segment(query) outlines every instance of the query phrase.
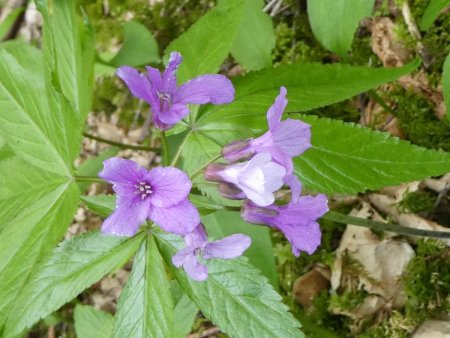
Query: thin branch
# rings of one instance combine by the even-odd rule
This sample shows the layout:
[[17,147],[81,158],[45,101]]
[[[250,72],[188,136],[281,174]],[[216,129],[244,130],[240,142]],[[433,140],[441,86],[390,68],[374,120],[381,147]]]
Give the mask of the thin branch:
[[99,142],[112,145],[122,149],[130,149],[135,150],[150,151],[158,153],[162,152],[161,151],[161,149],[156,147],[143,146],[135,145],[124,144],[100,137],[84,132],[83,135],[84,136],[91,139],[95,140]]

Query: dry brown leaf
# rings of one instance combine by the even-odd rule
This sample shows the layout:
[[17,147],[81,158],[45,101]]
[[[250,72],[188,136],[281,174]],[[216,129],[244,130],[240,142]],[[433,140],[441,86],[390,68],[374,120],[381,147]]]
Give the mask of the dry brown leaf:
[[294,281],[293,291],[295,298],[305,309],[309,309],[311,306],[316,295],[317,295],[323,290],[328,288],[330,284],[330,280],[331,274],[330,269],[324,266],[315,266],[314,268],[298,278]]

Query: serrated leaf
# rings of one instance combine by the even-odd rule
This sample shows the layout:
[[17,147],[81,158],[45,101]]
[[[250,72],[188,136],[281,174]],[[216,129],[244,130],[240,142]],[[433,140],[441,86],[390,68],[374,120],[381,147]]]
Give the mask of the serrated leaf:
[[164,268],[164,264],[154,241],[153,236],[148,236],[142,244],[135,258],[132,272],[122,293],[119,302],[114,324],[114,332],[113,337],[119,338],[126,337],[131,338],[172,337],[174,311],[170,289],[170,285]]
[[123,27],[123,37],[124,41],[122,46],[118,53],[107,63],[114,67],[119,67],[123,65],[133,66],[134,67],[146,65],[152,63],[158,63],[161,61],[157,43],[151,32],[147,28],[147,27],[136,21],[127,21]]
[[[278,94],[280,86],[286,86],[288,90],[287,95],[289,102],[285,113],[309,110],[341,101],[387,82],[392,81],[416,69],[420,61],[417,60],[402,68],[388,69],[382,68],[378,69],[337,64],[332,65],[310,64],[298,64],[281,66],[251,73],[233,80],[236,90],[235,102],[227,105],[217,106],[210,105],[200,112],[198,119],[195,123],[195,129],[190,131],[189,136],[182,153],[184,170],[191,174],[222,152],[222,146],[232,141],[245,139],[262,133],[267,130],[266,112]],[[197,177],[194,183],[199,183],[198,188],[204,193],[214,198],[212,191],[216,191],[215,187],[207,184]]]
[[420,21],[419,25],[420,29],[424,31],[431,27],[431,26],[444,8],[449,5],[450,5],[450,1],[448,0],[430,0]]
[[299,329],[300,325],[287,310],[286,306],[281,302],[281,298],[274,290],[265,277],[261,276],[258,270],[248,263],[245,258],[230,260],[209,260],[207,264],[209,273],[208,279],[202,283],[189,279],[181,269],[176,269],[172,264],[171,259],[175,252],[184,246],[183,241],[176,236],[168,234],[156,234],[155,237],[162,256],[186,293],[193,299],[204,315],[216,325],[225,333],[233,337],[272,337],[276,338],[283,337],[304,337]]
[[78,338],[110,338],[112,334],[113,326],[113,316],[105,311],[98,310],[91,306],[77,304],[74,311],[74,317],[75,331]]
[[208,234],[216,239],[219,239],[237,233],[242,233],[252,237],[252,245],[246,250],[244,254],[252,265],[259,269],[277,291],[279,287],[278,282],[278,276],[276,268],[269,228],[247,223],[241,218],[239,212],[225,211],[217,211],[203,218],[202,220],[208,231]]
[[108,217],[115,208],[115,203],[116,199],[115,195],[106,195],[100,194],[93,196],[88,196],[84,195],[80,196],[81,199],[86,205],[90,210],[99,215],[104,217]]
[[443,66],[442,81],[442,88],[445,106],[446,106],[446,111],[447,119],[450,123],[450,53],[446,58],[446,59]]
[[95,53],[94,32],[92,27],[86,17],[80,18],[76,12],[76,1],[36,0],[36,6],[41,13],[44,20],[43,31],[43,50],[47,75],[52,82],[53,86],[72,103],[80,121],[83,121],[90,108],[92,92],[94,59]]
[[392,137],[388,134],[376,131],[356,125],[335,120],[325,119],[303,115],[300,119],[312,125],[312,148],[294,160],[295,171],[306,188],[319,192],[352,194],[370,189],[374,189],[443,174],[450,171],[450,153],[431,150],[412,145],[408,142]]
[[142,233],[132,238],[127,238],[115,236],[107,236],[97,232],[90,232],[65,241],[60,244],[37,272],[32,276],[28,285],[18,296],[5,327],[5,333],[12,334],[19,333],[39,320],[53,312],[104,276],[113,269],[123,264],[136,252],[144,237]]
[[183,34],[169,45],[165,52],[166,59],[172,50],[180,52],[183,58],[183,62],[177,72],[178,83],[182,83],[199,75],[210,73],[216,73],[220,66],[231,50],[232,45],[235,40],[237,32],[240,26],[245,7],[245,2],[241,0],[229,0],[220,2],[218,6],[214,8],[201,18]]
[[264,1],[260,0],[245,0],[246,6],[242,22],[231,50],[231,53],[238,62],[248,70],[256,70],[271,66],[272,62],[272,57],[271,52],[275,45],[275,36],[271,17],[263,11]]
[[347,58],[347,53],[351,47],[352,41],[361,19],[365,17],[371,16],[373,9],[375,0],[308,0],[307,4],[309,21],[313,32],[315,36],[324,47],[344,58]]
[[198,308],[196,306],[189,297],[183,294],[176,304],[174,311],[174,321],[173,338],[185,338],[187,334],[191,331],[196,316],[198,312]]

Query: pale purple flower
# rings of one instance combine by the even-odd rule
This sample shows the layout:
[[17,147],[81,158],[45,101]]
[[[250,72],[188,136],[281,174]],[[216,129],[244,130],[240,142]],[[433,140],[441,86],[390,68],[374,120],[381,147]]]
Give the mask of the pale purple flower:
[[186,247],[175,254],[172,258],[173,264],[177,267],[183,267],[186,273],[194,280],[201,281],[207,279],[208,275],[207,265],[201,264],[200,258],[206,260],[213,258],[230,259],[238,257],[251,245],[251,238],[242,234],[235,234],[224,238],[220,240],[210,242],[208,241],[206,232],[202,224],[199,224],[192,233],[184,236]]
[[147,66],[147,74],[141,74],[134,68],[127,66],[120,67],[117,72],[117,76],[121,78],[126,84],[134,96],[147,102],[151,105],[153,123],[158,128],[162,130],[167,130],[186,116],[189,112],[188,104],[204,104],[210,102],[214,104],[223,104],[231,102],[234,98],[234,88],[230,80],[222,75],[214,74],[210,74],[199,76],[177,87],[176,71],[182,60],[180,53],[176,52],[172,52],[166,69],[161,75],[160,70]]
[[298,257],[301,250],[311,254],[315,251],[320,244],[321,240],[321,232],[317,220],[328,211],[327,200],[326,196],[322,194],[315,196],[300,196],[301,186],[297,179],[297,183],[293,182],[292,198],[289,204],[283,205],[273,205],[263,208],[256,205],[249,201],[245,202],[243,206],[242,213],[243,219],[250,223],[260,224],[264,224],[279,230],[284,234],[291,244],[293,254]]
[[224,147],[222,152],[225,159],[231,162],[250,157],[255,154],[262,153],[270,153],[274,161],[284,166],[288,174],[293,173],[293,167],[292,158],[301,154],[311,146],[310,141],[311,136],[310,125],[298,120],[288,119],[281,121],[281,117],[287,104],[286,94],[287,92],[285,87],[280,87],[280,93],[275,100],[274,104],[270,107],[267,113],[267,117],[269,129],[266,133],[257,138],[233,142]]
[[233,198],[232,194],[227,195],[224,191],[223,186],[235,193],[234,198],[247,198],[253,201],[256,205],[263,206],[267,206],[273,203],[275,199],[273,192],[282,187],[286,171],[284,167],[272,161],[272,156],[268,153],[259,153],[249,161],[241,163],[228,165],[214,164],[207,167],[205,171],[205,178],[212,181],[227,182],[228,184],[219,185],[219,189],[223,193],[225,197]]
[[116,210],[102,224],[102,233],[126,236],[133,236],[139,227],[145,220],[150,219],[166,231],[178,234],[186,234],[192,232],[200,220],[198,211],[187,198],[192,185],[187,175],[182,171],[173,167],[156,167],[149,171],[132,161],[115,157],[104,161],[104,170],[98,174],[103,179],[113,184],[113,190],[117,193]]

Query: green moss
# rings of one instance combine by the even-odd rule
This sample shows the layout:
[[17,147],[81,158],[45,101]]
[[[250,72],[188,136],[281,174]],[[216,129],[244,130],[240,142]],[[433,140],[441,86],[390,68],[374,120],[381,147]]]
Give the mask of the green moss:
[[435,115],[434,105],[425,98],[409,90],[406,90],[397,85],[390,93],[380,94],[397,105],[394,110],[394,114],[399,120],[399,126],[406,136],[408,140],[417,145],[432,149],[450,151],[450,124],[445,120],[439,120]]
[[401,212],[406,213],[428,212],[434,210],[434,205],[436,201],[436,196],[430,192],[424,191],[417,191],[415,192],[406,192],[403,197],[402,201],[399,203],[398,208]]
[[406,317],[402,312],[394,310],[390,315],[388,319],[369,328],[363,333],[358,337],[363,338],[383,338],[387,337],[394,338],[407,338],[417,325],[417,321],[412,318]]

